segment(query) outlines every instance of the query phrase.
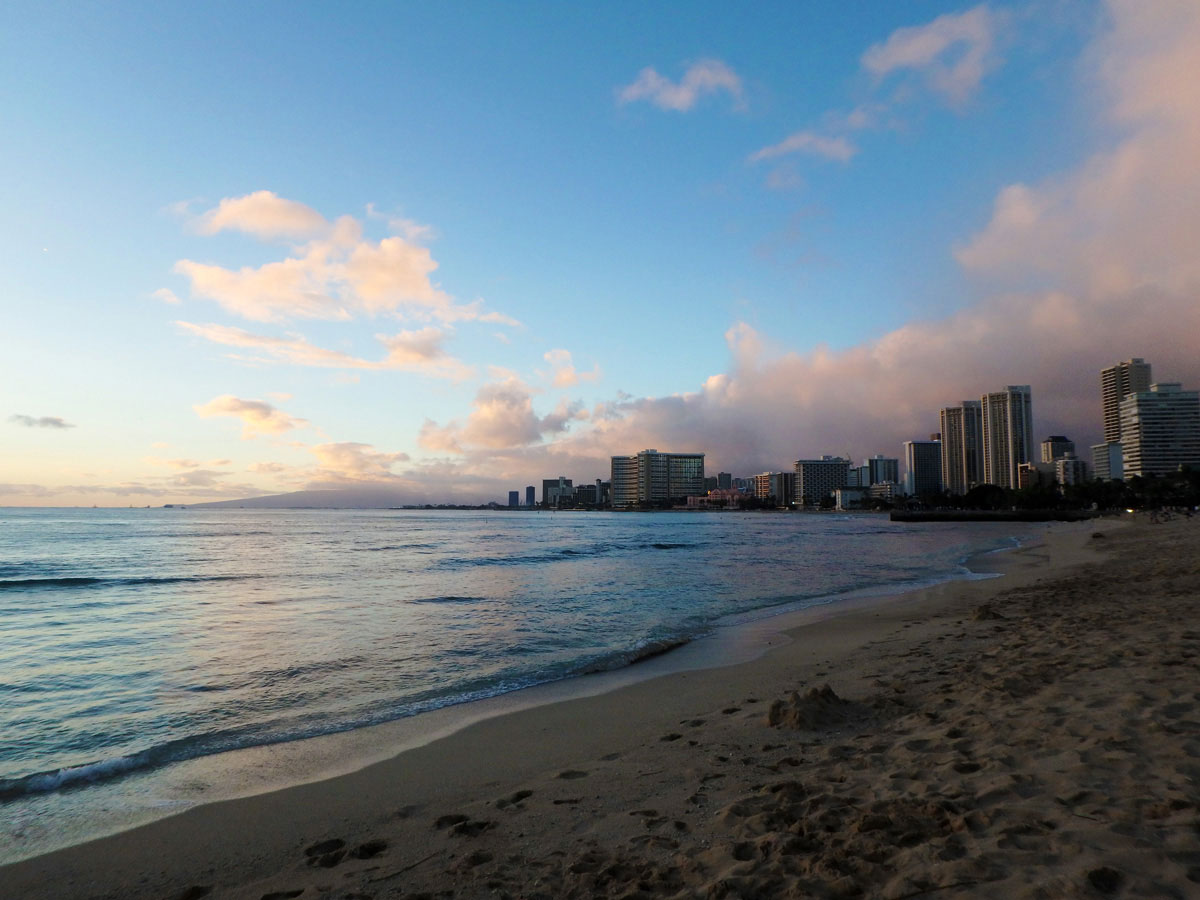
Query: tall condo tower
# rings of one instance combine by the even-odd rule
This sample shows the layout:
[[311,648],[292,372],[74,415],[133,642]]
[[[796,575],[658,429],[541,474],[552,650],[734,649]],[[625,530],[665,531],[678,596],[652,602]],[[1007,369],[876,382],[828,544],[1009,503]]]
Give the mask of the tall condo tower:
[[1014,490],[1020,486],[1018,468],[1021,464],[1033,461],[1031,388],[1027,385],[1009,385],[1004,390],[985,394],[981,399],[983,444],[984,482]]
[[1134,358],[1101,370],[1101,387],[1103,411],[1104,443],[1121,441],[1121,428],[1120,405],[1122,400],[1130,394],[1149,391],[1152,379],[1151,365],[1140,358]]
[[1179,383],[1159,383],[1151,386],[1149,391],[1131,393],[1120,404],[1124,476],[1171,475],[1183,466],[1200,466],[1200,391],[1183,391]]
[[942,483],[946,491],[952,494],[963,495],[973,487],[983,482],[983,457],[982,406],[979,401],[963,401],[959,406],[943,408],[940,412]]

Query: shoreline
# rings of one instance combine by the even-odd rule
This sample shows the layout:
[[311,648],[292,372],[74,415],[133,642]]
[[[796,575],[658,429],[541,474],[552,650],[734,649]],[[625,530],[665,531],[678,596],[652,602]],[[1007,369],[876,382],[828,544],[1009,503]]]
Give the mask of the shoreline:
[[[199,860],[222,859],[221,873],[237,872],[241,881],[264,870],[264,858],[287,859],[300,843],[319,841],[323,832],[300,811],[318,807],[348,826],[343,831],[365,833],[379,817],[379,785],[409,784],[407,810],[486,793],[486,786],[515,783],[600,750],[607,744],[642,745],[670,719],[666,708],[700,707],[721,688],[779,679],[779,669],[791,669],[800,643],[816,678],[829,676],[836,658],[840,665],[882,627],[892,627],[909,616],[948,605],[961,606],[1043,574],[1045,544],[1083,543],[1083,529],[1074,525],[1048,531],[1045,541],[1000,554],[983,554],[1011,576],[1003,579],[955,580],[851,608],[838,604],[776,615],[736,629],[744,633],[756,626],[766,633],[764,653],[722,667],[648,672],[680,651],[601,675],[636,672],[643,677],[588,693],[532,698],[537,702],[480,716],[406,748],[393,745],[390,757],[336,777],[236,799],[208,803],[134,829],[17,862],[0,869],[0,879],[25,886],[20,896],[165,896],[214,877],[217,869]],[[579,730],[579,718],[621,725],[620,737],[591,725]],[[229,823],[257,823],[252,836],[229,837]],[[592,676],[540,686],[548,693]],[[478,755],[481,743],[506,748],[503,753]],[[817,646],[830,657],[824,668],[814,667]],[[529,734],[544,736],[532,747]],[[137,873],[137,885],[122,881]],[[765,684],[756,694],[771,696]],[[113,872],[112,858],[123,861]]]
[[[95,828],[82,816],[66,816],[80,824],[76,830],[58,840],[39,839],[38,850],[0,854],[0,868],[151,825],[204,805],[254,797],[352,773],[453,734],[480,721],[537,707],[589,697],[681,672],[738,665],[750,661],[789,640],[784,631],[946,584],[991,577],[987,561],[1041,535],[1012,536],[1013,545],[972,552],[958,562],[958,571],[928,579],[870,586],[729,614],[708,624],[704,631],[667,646],[649,645],[636,658],[614,665],[532,683],[494,694],[453,702],[381,722],[189,758],[133,771],[76,788],[32,793],[15,799],[12,813],[32,829],[45,805],[55,807],[75,789],[95,792],[97,804],[112,809],[107,828]],[[123,798],[145,798],[117,809]],[[18,826],[12,833],[19,840],[26,829]],[[100,761],[81,768],[104,765],[113,761]],[[62,772],[38,776],[52,779]]]

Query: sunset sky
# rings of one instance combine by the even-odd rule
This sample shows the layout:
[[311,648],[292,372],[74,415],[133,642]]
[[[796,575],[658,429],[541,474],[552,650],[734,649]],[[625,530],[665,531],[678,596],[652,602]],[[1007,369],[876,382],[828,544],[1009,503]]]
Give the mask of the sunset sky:
[[708,473],[779,471],[812,454],[901,455],[901,442],[936,431],[938,408],[1010,384],[1031,384],[1037,438],[1063,432],[1082,446],[1100,439],[1099,368],[1136,355],[1150,360],[1156,379],[1200,388],[1200,4],[1193,0],[842,4],[814,1],[759,6],[640,4],[9,4],[0,38],[0,310],[0,505],[157,505],[366,484],[385,486],[413,502],[487,502],[546,477],[607,478],[610,455],[644,448],[707,453]]

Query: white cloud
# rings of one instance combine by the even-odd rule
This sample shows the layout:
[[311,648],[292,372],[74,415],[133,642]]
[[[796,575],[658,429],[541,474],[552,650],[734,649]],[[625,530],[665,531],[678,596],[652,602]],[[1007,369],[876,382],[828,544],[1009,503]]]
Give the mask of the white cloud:
[[432,326],[413,331],[405,330],[392,335],[376,334],[375,338],[386,347],[387,353],[382,360],[367,360],[343,352],[317,347],[298,334],[283,338],[254,334],[235,327],[177,321],[177,325],[194,335],[219,344],[258,351],[266,356],[248,357],[249,361],[260,363],[280,363],[327,368],[409,371],[430,377],[461,381],[473,376],[473,369],[447,353],[443,346],[450,333]]
[[653,67],[644,68],[634,82],[618,90],[618,102],[624,104],[646,99],[663,110],[689,111],[703,95],[724,91],[730,95],[737,108],[743,106],[743,89],[740,77],[724,62],[714,59],[707,59],[691,64],[678,84],[659,74]]
[[243,425],[243,439],[250,439],[260,435],[274,435],[307,425],[307,421],[290,415],[264,401],[243,399],[235,396],[226,394],[217,397],[205,404],[193,406],[196,413],[203,418],[218,417],[231,417],[239,419]]
[[330,226],[324,217],[304,204],[281,198],[271,191],[260,190],[244,196],[222,199],[217,207],[203,214],[196,223],[197,230],[205,234],[214,234],[224,230],[238,230],[262,239],[283,238],[292,239],[314,237],[327,231]]
[[200,217],[200,231],[211,234],[224,229],[240,230],[263,239],[278,237],[307,239],[282,260],[234,269],[188,259],[178,260],[173,270],[189,280],[192,296],[216,302],[229,313],[254,321],[267,322],[304,318],[344,321],[359,315],[389,315],[447,322],[475,320],[517,325],[511,317],[484,310],[482,301],[460,304],[431,280],[438,266],[428,249],[414,241],[429,234],[427,228],[405,220],[391,223],[406,233],[374,241],[363,239],[361,223],[347,215],[331,223],[310,208],[262,190],[243,197],[228,198]]
[[818,134],[811,131],[800,131],[789,136],[779,143],[763,148],[750,155],[749,162],[757,162],[799,152],[815,155],[841,162],[848,162],[857,152],[855,145],[845,138],[838,136],[832,137]]
[[580,373],[574,366],[571,353],[564,349],[553,349],[544,354],[544,358],[552,367],[550,378],[553,387],[568,387],[576,385],[581,381],[596,381],[602,376],[598,365],[594,366],[593,371]]
[[178,296],[172,291],[166,288],[161,288],[152,292],[151,296],[159,301],[169,305],[180,305],[182,302]]
[[1001,18],[985,4],[963,12],[943,14],[925,25],[898,28],[883,42],[869,47],[862,56],[861,63],[866,70],[880,79],[902,70],[918,73],[928,86],[954,107],[962,107],[979,86],[984,76],[996,63],[995,46]]

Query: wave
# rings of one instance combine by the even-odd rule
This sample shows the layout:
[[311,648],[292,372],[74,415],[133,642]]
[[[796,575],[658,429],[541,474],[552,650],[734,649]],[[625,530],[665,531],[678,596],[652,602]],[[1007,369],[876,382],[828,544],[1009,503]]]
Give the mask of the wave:
[[602,557],[629,550],[633,545],[616,542],[597,542],[586,546],[557,548],[543,552],[504,556],[481,556],[443,559],[434,564],[439,569],[456,569],[486,566],[512,566],[535,565],[560,562],[566,559],[593,558]]
[[466,596],[448,595],[446,596],[440,596],[407,600],[408,603],[421,604],[454,603],[476,603],[487,602],[487,598],[475,596]]
[[110,586],[132,586],[197,583],[244,580],[262,577],[258,575],[214,575],[216,576],[120,577],[101,577],[79,576],[7,579],[0,579],[0,591],[9,590],[47,590],[105,585]]
[[[632,648],[582,660],[562,668],[531,671],[518,678],[505,678],[484,686],[464,689],[455,693],[391,703],[342,719],[321,719],[287,723],[266,723],[178,738],[139,751],[81,764],[9,778],[0,778],[0,804],[39,794],[77,790],[174,764],[215,754],[283,743],[343,732],[405,718],[439,708],[481,700],[538,685],[583,675],[620,669],[661,655],[689,643],[692,637],[663,637],[649,640]],[[315,665],[289,668],[278,672],[288,678],[323,666]],[[225,689],[215,685],[196,685],[185,689],[204,692]]]

